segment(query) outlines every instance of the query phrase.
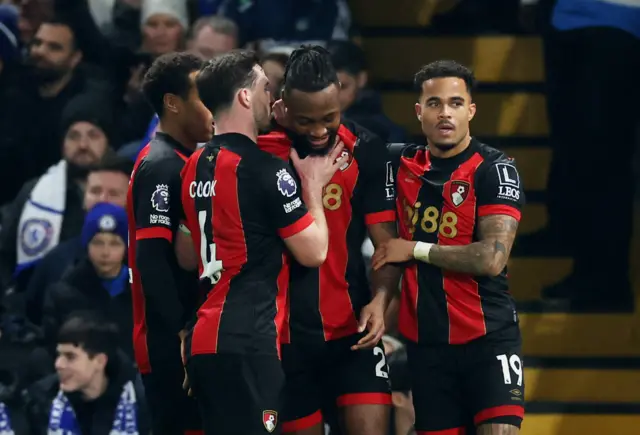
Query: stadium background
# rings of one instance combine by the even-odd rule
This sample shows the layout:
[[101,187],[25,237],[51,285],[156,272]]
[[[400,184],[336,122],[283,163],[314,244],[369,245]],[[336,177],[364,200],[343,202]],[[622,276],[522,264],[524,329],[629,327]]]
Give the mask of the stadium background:
[[[370,88],[380,93],[384,114],[405,132],[410,141],[424,142],[413,109],[416,96],[411,87],[412,76],[421,65],[436,59],[451,58],[470,66],[475,72],[480,85],[474,97],[479,112],[471,125],[472,133],[516,159],[526,189],[527,201],[518,235],[535,234],[547,225],[546,197],[549,168],[553,152],[550,142],[546,98],[543,35],[547,31],[552,4],[541,2],[532,17],[529,0],[521,4],[516,0],[471,1],[403,0],[349,0],[350,20],[343,15],[346,4],[341,0],[328,0],[337,11],[329,28],[319,30],[313,37],[301,39],[323,40],[326,33],[350,38],[363,48],[367,62]],[[552,303],[543,297],[543,288],[563,281],[572,271],[572,258],[538,250],[519,249],[515,252],[509,264],[511,289],[518,303],[524,342],[527,413],[522,431],[523,435],[636,434],[640,423],[640,316],[635,306],[608,312],[593,307],[575,312],[570,303]],[[0,383],[12,378],[9,373],[27,354],[28,340],[10,340],[5,321],[0,346]],[[15,152],[10,142],[4,141],[0,156],[3,185],[10,185],[24,173],[11,159]],[[199,16],[216,12],[222,3],[243,4],[250,9],[251,2],[205,1],[189,3],[191,23]],[[110,8],[121,1],[89,0],[94,20],[103,28],[109,28]],[[289,42],[276,41],[261,46],[271,53],[287,52],[299,34],[277,36]],[[148,114],[143,126],[128,136],[129,152],[145,142],[144,134],[152,117]],[[635,217],[631,264],[637,264],[639,228]],[[274,15],[279,13],[279,7],[295,9],[291,2],[273,0],[266,2]],[[2,116],[7,116],[5,109],[13,104],[4,74]],[[631,282],[635,293],[640,285],[640,274],[631,267]],[[298,27],[299,33],[313,34],[313,19]],[[21,0],[23,12],[35,4],[53,0]],[[84,0],[59,2],[58,9],[75,7]],[[7,207],[15,194],[2,194],[3,205]],[[247,29],[240,21],[240,40],[252,39],[242,32]],[[122,2],[135,8],[147,0]],[[111,146],[124,153],[125,141]],[[11,23],[2,10],[0,23]],[[11,311],[5,302],[4,318]],[[28,144],[37,153],[39,144]],[[2,121],[3,133],[8,126]],[[286,14],[293,17],[299,11]]]

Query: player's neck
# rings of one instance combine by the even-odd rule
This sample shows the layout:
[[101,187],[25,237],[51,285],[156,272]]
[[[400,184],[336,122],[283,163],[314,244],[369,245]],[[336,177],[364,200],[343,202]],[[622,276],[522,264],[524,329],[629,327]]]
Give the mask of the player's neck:
[[252,118],[247,122],[244,121],[241,116],[233,116],[229,113],[214,118],[214,123],[215,135],[219,135],[231,133],[241,134],[249,137],[252,141],[257,142],[257,131]]
[[191,150],[195,150],[197,146],[197,142],[193,141],[185,134],[184,130],[177,125],[172,122],[164,121],[161,120],[158,127],[158,131],[166,134],[170,136],[186,149]]
[[429,153],[434,157],[444,159],[455,157],[463,152],[470,146],[471,141],[471,137],[468,133],[463,140],[453,148],[447,150],[443,150],[434,145],[428,140],[429,149]]

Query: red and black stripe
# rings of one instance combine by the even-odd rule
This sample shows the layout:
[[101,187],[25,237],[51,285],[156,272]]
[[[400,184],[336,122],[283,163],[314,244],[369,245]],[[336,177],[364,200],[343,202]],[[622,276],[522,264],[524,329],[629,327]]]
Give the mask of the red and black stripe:
[[[445,270],[425,263],[414,262],[404,272],[399,318],[399,330],[405,337],[415,342],[434,342],[454,344],[466,343],[502,326],[505,320],[514,318],[508,301],[500,307],[485,303],[484,292],[505,293],[505,301],[509,299],[505,276],[493,277],[478,277]],[[396,205],[400,218],[399,235],[406,239],[434,243],[443,246],[468,245],[477,241],[477,219],[488,214],[507,214],[519,218],[519,211],[512,207],[501,205],[477,206],[476,177],[478,168],[486,160],[480,152],[473,152],[443,180],[436,182],[426,176],[433,168],[428,151],[418,150],[413,157],[403,157],[397,176],[398,197]],[[427,206],[438,210],[438,230],[427,234],[420,227]],[[452,201],[452,191],[461,182],[468,188],[464,201],[456,206]],[[447,237],[449,229],[441,227],[443,218],[455,216],[455,237]]]

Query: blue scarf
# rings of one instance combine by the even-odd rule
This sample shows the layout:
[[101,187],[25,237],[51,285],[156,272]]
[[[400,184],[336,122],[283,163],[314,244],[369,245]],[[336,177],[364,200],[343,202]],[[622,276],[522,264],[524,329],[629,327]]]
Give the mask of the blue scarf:
[[114,278],[104,279],[101,280],[104,288],[108,291],[111,297],[115,297],[122,293],[126,288],[129,278],[129,271],[127,265],[123,265],[120,274]]
[[7,409],[4,403],[0,402],[0,435],[14,435],[14,432],[11,427],[11,424]]
[[[137,426],[136,405],[136,395],[133,383],[130,381],[125,384],[116,409],[112,429],[109,435],[139,435]],[[56,397],[53,401],[49,418],[48,435],[82,435],[75,414],[69,401],[63,392],[59,391]],[[0,432],[0,435],[5,434]]]

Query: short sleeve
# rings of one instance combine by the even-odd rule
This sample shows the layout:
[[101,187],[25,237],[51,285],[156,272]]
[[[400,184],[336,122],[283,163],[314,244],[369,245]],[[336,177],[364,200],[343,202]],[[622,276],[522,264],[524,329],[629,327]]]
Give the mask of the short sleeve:
[[525,196],[518,170],[513,160],[506,160],[504,161],[496,162],[489,165],[486,170],[478,174],[476,190],[478,215],[479,217],[499,214],[511,216],[519,221],[521,217],[521,210],[525,202]]
[[271,220],[276,227],[281,238],[288,238],[302,231],[311,225],[315,221],[308,211],[301,197],[301,187],[289,164],[274,157],[266,168],[261,171],[261,180],[265,195],[266,202]]
[[136,222],[136,240],[162,238],[169,241],[173,240],[174,227],[178,226],[181,214],[180,195],[181,182],[180,177],[181,166],[179,162],[168,158],[159,160],[146,160],[141,163],[134,176],[134,211]]
[[393,222],[396,220],[395,201],[395,172],[392,163],[391,156],[384,142],[378,138],[374,137],[358,146],[363,148],[360,150],[365,156],[361,165],[362,177],[363,204],[365,216],[365,224],[370,225],[386,222]]

